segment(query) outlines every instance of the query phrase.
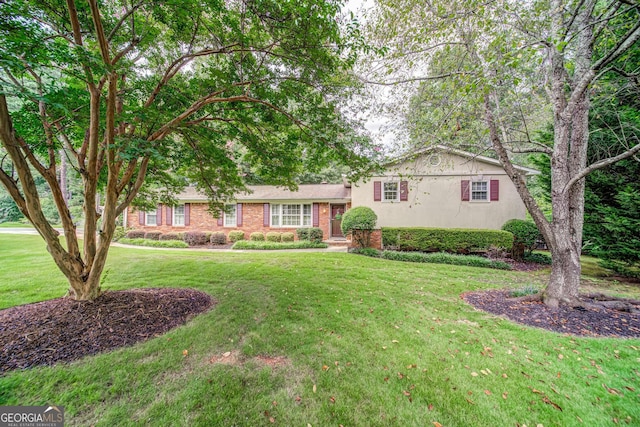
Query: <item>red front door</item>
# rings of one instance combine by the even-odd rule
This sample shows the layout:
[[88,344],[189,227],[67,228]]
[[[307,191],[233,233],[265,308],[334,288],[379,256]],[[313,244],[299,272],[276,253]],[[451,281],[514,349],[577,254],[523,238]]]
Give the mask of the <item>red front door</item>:
[[345,207],[344,203],[339,205],[331,205],[331,237],[344,237],[341,228],[341,217],[345,211]]

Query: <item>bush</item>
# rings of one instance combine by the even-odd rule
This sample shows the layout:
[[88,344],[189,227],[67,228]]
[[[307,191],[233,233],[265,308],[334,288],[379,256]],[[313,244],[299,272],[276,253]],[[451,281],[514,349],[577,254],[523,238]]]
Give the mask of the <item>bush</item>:
[[633,266],[622,262],[605,259],[601,259],[598,263],[601,267],[612,270],[613,271],[621,276],[634,279],[640,279],[640,269],[636,268]]
[[233,245],[232,249],[239,250],[243,249],[246,250],[274,250],[297,249],[326,248],[329,246],[324,243],[313,242],[311,241],[300,240],[293,242],[274,242],[266,241],[262,242],[256,241],[238,241]]
[[126,231],[125,227],[119,226],[115,228],[112,240],[113,241],[117,242],[118,241],[127,235],[127,231]]
[[551,265],[552,263],[552,259],[550,255],[541,253],[532,253],[528,254],[525,254],[523,260],[524,258],[524,261],[536,263],[540,264]]
[[237,242],[245,239],[245,234],[244,232],[239,230],[234,230],[236,231],[230,231],[228,235],[228,238],[230,242]]
[[182,240],[177,233],[165,233],[167,234],[162,234],[159,239],[161,241],[175,241]]
[[132,230],[126,233],[126,238],[133,239],[143,239],[145,235],[145,231],[141,230]]
[[313,228],[309,228],[309,240],[313,242],[317,242],[319,243],[323,241],[323,233],[322,229],[315,227]]
[[165,241],[161,241],[151,240],[140,238],[133,239],[129,238],[121,238],[119,243],[131,245],[142,246],[154,247],[169,248],[186,248],[189,246],[183,241],[175,240]]
[[269,232],[267,233],[266,234],[266,240],[270,242],[281,242],[282,238],[282,237],[281,233],[277,232]]
[[265,241],[265,237],[263,233],[261,232],[254,232],[250,234],[250,241]]
[[377,220],[377,216],[371,208],[362,206],[347,210],[342,216],[341,227],[342,232],[346,235],[351,233],[352,238],[358,246],[363,248],[370,246],[370,239],[371,231],[375,228]]
[[295,230],[299,241],[305,240],[306,241],[310,240],[309,237],[309,232],[310,228],[299,228]]
[[322,229],[315,227],[312,228],[306,227],[304,228],[298,228],[296,231],[299,240],[303,240],[317,242],[323,242],[323,233]]
[[226,235],[222,232],[213,232],[210,238],[210,242],[215,245],[224,245],[227,243],[227,239]]
[[158,231],[150,231],[145,233],[144,238],[150,240],[160,240],[160,235],[161,237],[162,233]]
[[290,232],[283,232],[281,236],[281,241],[284,242],[293,242],[294,240],[294,233]]
[[205,245],[207,242],[206,233],[199,231],[190,231],[184,233],[184,241],[190,246],[196,246]]
[[354,254],[358,254],[371,257],[380,257],[380,253],[381,252],[376,249],[372,248],[355,248],[350,250],[350,252]]
[[510,219],[502,226],[502,230],[507,231],[513,234],[512,257],[517,260],[522,260],[525,254],[531,254],[537,242],[541,237],[536,225],[531,221],[516,219]]
[[438,252],[462,253],[483,252],[488,251],[492,246],[510,250],[513,244],[513,235],[509,232],[497,230],[464,229],[422,228],[382,227],[382,247],[403,251]]
[[381,258],[398,261],[459,265],[466,266],[489,268],[505,270],[511,270],[510,264],[500,261],[494,261],[480,256],[452,254],[443,252],[435,253],[411,252],[407,252],[389,251],[382,251]]

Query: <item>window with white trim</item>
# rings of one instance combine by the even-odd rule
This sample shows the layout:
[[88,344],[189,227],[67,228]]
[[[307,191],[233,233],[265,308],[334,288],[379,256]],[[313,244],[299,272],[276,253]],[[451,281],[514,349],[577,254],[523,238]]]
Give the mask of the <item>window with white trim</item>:
[[173,207],[173,225],[176,226],[184,226],[185,224],[185,206],[183,205],[178,205]]
[[382,202],[395,202],[399,201],[399,182],[383,182],[383,187]]
[[489,187],[487,181],[471,181],[471,201],[489,201]]
[[271,227],[300,227],[311,226],[312,222],[312,204],[270,204],[271,216]]
[[156,226],[157,224],[157,211],[153,211],[149,212],[145,212],[145,225],[150,226]]
[[230,205],[225,205],[224,218],[224,227],[235,227],[237,224],[237,205],[235,204],[228,204]]

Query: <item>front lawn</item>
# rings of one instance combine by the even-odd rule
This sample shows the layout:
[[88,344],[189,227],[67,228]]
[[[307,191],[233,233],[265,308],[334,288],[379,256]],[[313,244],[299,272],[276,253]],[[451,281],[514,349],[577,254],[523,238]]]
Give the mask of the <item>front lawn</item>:
[[[405,263],[342,253],[223,253],[171,250],[156,251],[113,247],[102,288],[110,290],[145,287],[189,287],[205,291],[219,302],[212,310],[151,341],[65,365],[12,372],[0,378],[0,405],[64,405],[67,425],[302,426],[455,426],[548,426],[640,425],[640,340],[576,338],[527,327],[475,310],[461,300],[460,293],[473,290],[543,284],[547,272],[516,272],[447,265]],[[38,236],[0,235],[0,309],[64,295],[67,287]],[[637,289],[617,285],[615,293],[638,297]]]

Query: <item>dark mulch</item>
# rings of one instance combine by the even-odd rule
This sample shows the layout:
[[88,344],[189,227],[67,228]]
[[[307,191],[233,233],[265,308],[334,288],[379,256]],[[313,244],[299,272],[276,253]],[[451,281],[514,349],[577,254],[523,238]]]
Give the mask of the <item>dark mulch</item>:
[[62,298],[0,310],[0,342],[2,346],[0,354],[0,372],[73,361],[85,356],[126,346],[158,336],[186,322],[192,317],[208,310],[215,303],[208,294],[190,289],[139,289],[135,290],[106,292],[93,302],[83,302]]
[[[573,308],[561,305],[557,311],[553,311],[540,301],[527,301],[516,298],[509,298],[509,290],[490,290],[492,291],[472,292],[461,295],[464,300],[481,310],[505,317],[516,322],[557,332],[574,335],[595,337],[602,336],[633,338],[640,338],[640,315],[603,308],[599,309]],[[596,303],[594,299],[583,296],[582,301],[588,303]]]

